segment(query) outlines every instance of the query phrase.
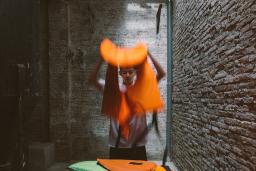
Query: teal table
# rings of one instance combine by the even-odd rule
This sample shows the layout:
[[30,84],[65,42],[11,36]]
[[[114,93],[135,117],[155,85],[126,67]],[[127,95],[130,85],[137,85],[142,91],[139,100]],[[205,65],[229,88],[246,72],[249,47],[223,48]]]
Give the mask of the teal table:
[[96,163],[98,162],[96,161],[84,161],[76,163],[75,163],[67,167],[70,169],[74,171],[108,171],[102,167]]

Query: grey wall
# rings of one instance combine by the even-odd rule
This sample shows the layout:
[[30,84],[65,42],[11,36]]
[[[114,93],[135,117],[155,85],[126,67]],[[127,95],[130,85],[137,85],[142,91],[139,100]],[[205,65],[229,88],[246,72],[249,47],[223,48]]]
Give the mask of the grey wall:
[[37,97],[38,96],[36,105],[31,114],[27,119],[28,128],[27,128],[29,132],[28,136],[31,141],[39,141],[44,142],[49,141],[49,62],[48,35],[48,0],[42,0],[34,2],[34,6],[31,8],[35,14],[34,19],[33,26],[36,31],[31,37],[33,37],[37,43],[33,48],[35,55],[31,58],[35,58],[33,62],[37,64],[31,66],[37,71],[37,75],[34,76],[37,81],[35,87]]
[[255,87],[256,83],[256,45],[255,41],[256,25],[256,0],[226,0],[222,1],[212,0],[208,0],[204,1],[200,0],[177,0],[175,5],[174,40],[174,94],[173,98],[174,104],[173,124],[174,150],[174,157],[176,164],[180,170],[256,170],[256,115],[255,111],[256,107],[256,91]]
[[[131,46],[140,41],[145,41],[155,58],[166,68],[166,7],[163,8],[161,27],[161,40],[156,43],[156,20],[155,16],[159,5],[159,1],[149,1],[146,3],[143,1],[121,1],[117,0],[107,1],[95,0],[97,1],[84,1],[80,0],[67,2],[60,0],[53,0],[49,2],[49,36],[50,92],[50,132],[51,140],[56,143],[56,156],[57,160],[85,160],[108,156],[108,138],[109,120],[104,115],[100,113],[102,96],[93,87],[89,87],[87,81],[90,74],[99,58],[99,45],[103,38],[108,37],[116,43],[120,45]],[[163,139],[162,144],[158,139],[153,131],[149,136],[149,142],[147,146],[149,159],[161,159],[164,146],[165,136],[165,112],[159,114],[160,127]],[[166,89],[166,81],[162,80],[160,87],[164,98]],[[104,78],[105,73],[104,66],[101,72],[101,77]],[[70,47],[73,55],[68,55],[68,47]]]

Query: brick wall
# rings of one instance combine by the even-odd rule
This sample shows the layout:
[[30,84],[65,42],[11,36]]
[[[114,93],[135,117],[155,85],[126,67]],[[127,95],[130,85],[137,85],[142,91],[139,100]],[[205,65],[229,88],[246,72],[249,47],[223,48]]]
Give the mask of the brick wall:
[[[49,60],[50,74],[50,134],[51,138],[56,144],[56,152],[57,160],[77,160],[96,159],[96,157],[108,157],[108,135],[109,119],[100,113],[102,96],[93,87],[89,87],[87,81],[90,74],[99,58],[99,45],[103,38],[107,37],[120,45],[131,46],[140,40],[147,42],[150,50],[157,60],[166,68],[166,8],[164,7],[162,12],[161,33],[162,38],[158,43],[156,40],[156,29],[155,16],[159,5],[159,1],[133,1],[120,1],[118,0],[106,1],[99,0],[89,1],[78,0],[74,1],[70,1],[68,6],[67,1],[57,0],[49,1],[49,51],[50,56]],[[149,141],[147,147],[149,159],[161,159],[164,146],[165,136],[165,112],[159,114],[160,127],[163,139],[160,143],[154,132],[150,132]],[[166,82],[164,79],[160,85],[163,97],[165,96],[166,86]],[[67,55],[69,46],[73,53],[72,57]],[[104,77],[104,66],[101,72],[101,77]]]
[[173,99],[174,105],[173,110],[173,129],[174,157],[176,164],[180,170],[256,170],[256,92],[255,85],[256,87],[256,33],[256,0],[225,0],[223,1],[211,0],[202,1],[198,0],[176,0],[175,4],[174,39],[174,90]]

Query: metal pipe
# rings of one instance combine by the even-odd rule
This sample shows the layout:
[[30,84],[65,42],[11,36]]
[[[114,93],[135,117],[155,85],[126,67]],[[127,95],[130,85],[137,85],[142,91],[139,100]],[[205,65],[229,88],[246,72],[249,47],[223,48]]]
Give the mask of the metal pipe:
[[173,53],[172,48],[173,46],[172,41],[173,37],[172,32],[173,34],[172,26],[173,8],[173,4],[172,0],[166,0],[167,8],[167,108],[166,127],[166,142],[167,156],[169,153],[171,159],[172,157],[172,155],[170,150],[172,143],[171,145],[172,140],[171,133],[172,133],[171,129],[171,125],[172,107],[172,85],[173,73],[172,69],[173,63]]

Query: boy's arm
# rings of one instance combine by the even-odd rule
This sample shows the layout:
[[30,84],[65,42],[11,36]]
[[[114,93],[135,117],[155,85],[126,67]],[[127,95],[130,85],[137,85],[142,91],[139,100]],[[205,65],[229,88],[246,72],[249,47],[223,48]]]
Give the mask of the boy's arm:
[[[156,69],[157,73],[157,81],[159,82],[166,74],[162,67],[161,66],[154,58],[150,52],[148,50],[148,54],[153,64]],[[154,123],[156,125],[154,125],[157,132],[157,134],[160,138],[160,134],[158,126],[157,115],[158,112],[157,111],[153,111],[153,115]]]
[[155,66],[157,73],[157,77],[156,75],[158,83],[166,74],[162,67],[161,66],[154,58],[150,52],[148,50],[148,54],[150,58],[151,59],[153,64],[154,64],[154,68]]
[[98,80],[97,75],[98,77],[98,73],[100,69],[101,64],[102,66],[103,61],[100,57],[100,60],[97,64],[95,69],[92,73],[89,78],[89,84],[90,84],[94,85],[97,89],[98,90],[102,92],[103,92],[104,88],[104,80]]

